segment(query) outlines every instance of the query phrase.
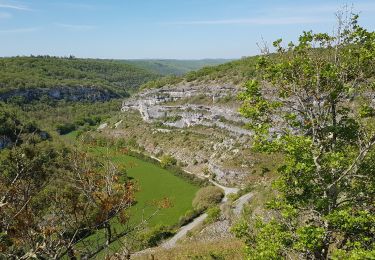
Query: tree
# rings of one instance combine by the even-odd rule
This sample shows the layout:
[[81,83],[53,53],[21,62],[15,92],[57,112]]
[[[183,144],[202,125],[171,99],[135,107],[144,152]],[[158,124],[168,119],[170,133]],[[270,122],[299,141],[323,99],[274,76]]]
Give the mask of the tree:
[[171,167],[177,164],[177,160],[173,157],[170,155],[165,155],[161,157],[160,163],[161,167],[165,168],[170,167]]
[[[298,44],[290,43],[286,48],[282,46],[282,40],[275,41],[276,54],[267,54],[260,56],[257,67],[260,77],[247,83],[245,91],[239,96],[243,103],[241,113],[252,121],[249,126],[255,133],[253,143],[254,148],[266,152],[280,152],[284,154],[284,161],[279,170],[280,176],[274,185],[278,192],[277,198],[267,205],[273,217],[266,219],[258,219],[251,232],[247,230],[249,226],[242,223],[234,228],[237,234],[247,239],[249,257],[257,259],[277,259],[282,257],[315,259],[346,258],[361,259],[375,257],[375,217],[374,213],[375,183],[375,122],[372,99],[375,85],[373,75],[375,67],[375,33],[366,30],[358,25],[358,16],[343,10],[337,13],[338,21],[337,31],[333,34],[305,32],[300,36]],[[264,239],[271,234],[273,239]]]
[[[81,151],[75,151],[58,145],[50,140],[42,140],[39,135],[15,116],[8,117],[7,128],[3,128],[3,133],[15,133],[23,138],[17,137],[11,147],[0,151],[0,258],[15,259],[39,258],[44,259],[56,259],[67,255],[72,258],[79,256],[92,257],[118,239],[126,235],[136,227],[124,228],[116,233],[112,226],[114,222],[123,225],[128,221],[126,211],[134,202],[134,187],[132,182],[126,177],[126,173],[117,169],[109,160],[98,160]],[[105,239],[97,239],[95,245],[86,246],[87,237],[100,230],[105,234]],[[28,133],[22,130],[28,128]]]

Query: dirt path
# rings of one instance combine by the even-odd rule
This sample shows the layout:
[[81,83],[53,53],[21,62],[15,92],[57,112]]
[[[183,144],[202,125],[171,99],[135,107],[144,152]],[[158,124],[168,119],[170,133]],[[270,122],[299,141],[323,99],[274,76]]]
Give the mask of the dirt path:
[[[206,212],[197,217],[190,223],[186,225],[181,227],[177,233],[171,238],[166,241],[160,245],[161,248],[168,249],[175,248],[176,244],[181,238],[185,237],[187,233],[204,222],[207,217]],[[242,196],[234,202],[234,207],[233,212],[238,216],[242,211],[244,204],[249,201],[253,195],[251,192]],[[238,193],[240,189],[231,187],[226,187],[218,183],[211,179],[209,181],[214,185],[224,190],[224,194],[225,194],[221,203],[222,204],[228,201],[228,195]],[[150,248],[136,253],[134,256],[139,255],[146,253],[149,253],[154,249]],[[160,159],[151,155],[150,157],[160,162]],[[185,171],[188,173],[192,174],[191,172]]]
[[176,246],[176,242],[180,239],[186,236],[187,233],[191,230],[196,227],[200,224],[203,223],[207,216],[207,214],[205,213],[194,219],[194,221],[180,228],[180,230],[170,239],[165,242],[160,246],[163,248],[168,249],[172,248]]
[[[165,242],[160,246],[163,248],[168,249],[172,248],[176,246],[177,241],[186,236],[187,233],[191,230],[203,223],[207,216],[207,214],[205,213],[201,215],[194,219],[194,221],[180,228],[180,230],[171,238]],[[234,202],[234,207],[233,212],[237,215],[241,214],[243,208],[245,204],[246,203],[252,198],[253,194],[254,193],[248,193],[242,196]],[[210,181],[210,182],[219,187],[223,189],[225,193],[225,195],[221,203],[225,203],[228,199],[227,195],[236,193],[240,190],[237,188],[231,188],[223,186],[211,180]]]
[[214,181],[210,179],[209,181],[216,186],[224,190],[224,193],[225,195],[222,202],[226,202],[228,199],[228,195],[230,194],[234,194],[238,193],[239,189],[238,188],[234,188],[226,187],[222,185],[221,185]]
[[242,196],[234,202],[235,207],[234,205],[233,213],[237,216],[239,216],[242,212],[244,205],[252,198],[254,194],[252,193],[248,193]]
[[[160,245],[161,248],[168,249],[174,248],[179,240],[184,237],[185,237],[187,233],[204,222],[207,217],[206,212],[196,218],[190,223],[180,228],[180,230],[171,238]],[[236,216],[240,215],[245,204],[253,197],[254,193],[247,193],[235,201],[233,211]],[[134,257],[152,253],[156,248],[149,248],[138,252],[131,256]],[[210,181],[214,184],[222,188],[226,191],[226,195],[233,193],[237,188],[230,188],[222,186],[212,181]],[[225,202],[226,196],[223,199],[222,204]],[[238,188],[237,191],[238,193]]]

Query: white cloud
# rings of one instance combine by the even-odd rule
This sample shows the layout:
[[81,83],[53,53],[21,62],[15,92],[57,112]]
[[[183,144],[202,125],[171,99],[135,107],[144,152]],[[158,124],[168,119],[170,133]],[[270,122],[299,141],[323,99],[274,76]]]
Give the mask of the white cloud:
[[311,24],[320,23],[328,21],[328,19],[323,19],[320,17],[281,17],[279,18],[263,18],[235,19],[213,20],[190,21],[186,21],[166,23],[164,24],[175,25],[277,25],[300,24]]
[[25,5],[13,3],[10,3],[0,2],[0,10],[1,8],[4,9],[11,9],[21,11],[32,11],[32,9]]
[[69,24],[59,23],[55,23],[55,25],[61,28],[62,28],[73,31],[86,31],[95,29],[97,27],[90,25],[85,25]]

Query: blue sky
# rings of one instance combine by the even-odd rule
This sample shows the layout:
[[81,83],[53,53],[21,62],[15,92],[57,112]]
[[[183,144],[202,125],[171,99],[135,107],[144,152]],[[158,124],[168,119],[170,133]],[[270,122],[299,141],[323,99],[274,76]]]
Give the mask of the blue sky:
[[336,0],[316,0],[312,1],[292,0],[277,1],[265,0],[122,0],[72,0],[68,1],[46,0],[13,1],[0,0],[0,56],[31,55],[45,54],[59,56],[67,56],[71,54],[80,57],[103,58],[166,58],[189,59],[214,58],[236,58],[253,55],[259,53],[256,43],[263,39],[270,43],[274,40],[281,37],[287,41],[295,40],[301,31],[308,30],[331,32],[335,24],[335,11],[346,3],[354,4],[355,10],[361,12],[361,24],[369,30],[375,30],[375,0],[354,0],[349,2]]

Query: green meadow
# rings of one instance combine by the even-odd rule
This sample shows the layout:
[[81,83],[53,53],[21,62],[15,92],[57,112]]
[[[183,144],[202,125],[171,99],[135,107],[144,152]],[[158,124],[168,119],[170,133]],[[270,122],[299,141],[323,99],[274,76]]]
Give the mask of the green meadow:
[[[131,178],[134,182],[137,188],[136,196],[136,203],[128,211],[129,221],[124,227],[116,221],[112,222],[113,231],[117,233],[140,224],[142,220],[147,219],[147,227],[151,228],[157,225],[171,226],[178,224],[179,218],[192,208],[192,201],[199,187],[190,183],[155,164],[147,162],[131,156],[118,152],[114,148],[98,147],[93,147],[89,150],[94,156],[107,157],[120,169],[125,169],[127,176]],[[118,241],[113,242],[108,249],[99,253],[95,258],[101,259],[107,255],[105,253],[116,252],[122,248],[125,243],[129,243],[129,239],[125,238]],[[94,246],[95,241],[101,241],[105,239],[102,230],[100,230],[86,239],[85,238],[83,247]],[[156,207],[157,202],[166,199],[170,202],[170,207],[159,209]],[[74,137],[73,133],[69,138]]]
[[177,223],[180,217],[188,210],[192,208],[191,203],[195,194],[199,187],[187,182],[181,178],[174,175],[168,171],[154,164],[117,152],[113,149],[98,147],[92,149],[94,154],[102,156],[108,156],[120,169],[125,168],[128,176],[134,180],[138,189],[136,196],[136,203],[129,211],[131,223],[136,223],[143,218],[147,218],[154,213],[157,208],[154,203],[166,198],[171,202],[171,207],[160,210],[155,216],[150,219],[149,224],[152,226],[160,224],[165,225],[173,225]]

